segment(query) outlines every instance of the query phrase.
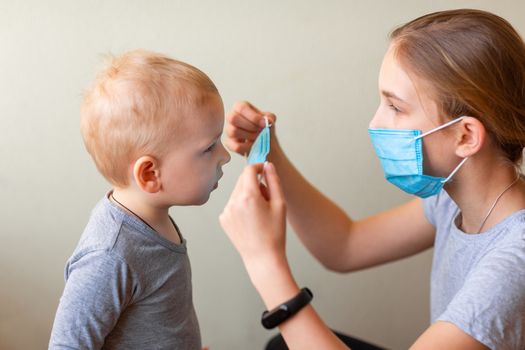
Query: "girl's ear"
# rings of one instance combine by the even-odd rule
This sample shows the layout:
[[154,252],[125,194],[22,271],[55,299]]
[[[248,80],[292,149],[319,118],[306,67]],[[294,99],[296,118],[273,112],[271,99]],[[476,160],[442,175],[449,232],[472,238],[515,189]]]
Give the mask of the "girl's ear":
[[156,193],[161,190],[160,171],[159,163],[154,157],[148,156],[141,156],[135,163],[133,169],[133,177],[138,187],[142,190],[148,193]]
[[456,155],[461,158],[470,157],[476,154],[483,146],[486,140],[487,133],[484,126],[477,118],[466,116],[458,124],[456,133],[457,137],[456,146]]

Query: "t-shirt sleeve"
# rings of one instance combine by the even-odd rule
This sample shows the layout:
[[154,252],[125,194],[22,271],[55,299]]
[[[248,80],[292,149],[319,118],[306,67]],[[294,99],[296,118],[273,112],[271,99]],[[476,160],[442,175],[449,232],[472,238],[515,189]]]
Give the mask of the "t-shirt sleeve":
[[86,254],[66,267],[66,285],[57,310],[50,340],[49,349],[99,349],[103,346],[105,337],[113,328],[130,299],[132,288],[132,278],[127,264],[107,251],[97,251]]
[[521,244],[506,248],[494,250],[487,254],[470,274],[443,314],[439,316],[437,320],[446,321],[452,323],[491,349],[525,349],[525,245]]

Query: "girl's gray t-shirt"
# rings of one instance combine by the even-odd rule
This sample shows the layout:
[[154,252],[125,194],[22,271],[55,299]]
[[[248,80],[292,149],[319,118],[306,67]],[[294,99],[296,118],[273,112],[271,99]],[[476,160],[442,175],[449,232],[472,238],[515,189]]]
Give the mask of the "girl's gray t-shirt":
[[73,254],[67,263],[65,270],[66,284],[57,310],[48,349],[182,349],[201,350],[201,341],[199,327],[192,299],[191,271],[185,239],[178,245],[162,237],[139,219],[129,214],[111,202],[106,196],[96,206]]
[[487,231],[477,234],[468,234],[460,230],[456,223],[460,209],[444,190],[439,195],[424,199],[424,211],[429,222],[436,227],[436,232],[431,279],[431,322],[440,321],[450,322],[491,349],[525,349],[525,209],[514,213]]

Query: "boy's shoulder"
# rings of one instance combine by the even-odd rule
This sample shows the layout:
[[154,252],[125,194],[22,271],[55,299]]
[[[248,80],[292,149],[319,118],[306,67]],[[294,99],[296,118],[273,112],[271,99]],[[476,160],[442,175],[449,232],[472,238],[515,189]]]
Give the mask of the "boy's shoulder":
[[143,269],[145,260],[154,259],[160,260],[164,257],[170,258],[174,255],[186,255],[186,244],[176,245],[162,238],[139,219],[132,216],[113,204],[106,195],[96,205],[92,211],[88,222],[76,248],[68,262],[69,266],[87,255],[94,253],[101,255],[109,256],[113,259],[120,260],[132,268]]
[[92,211],[87,224],[76,247],[69,261],[69,265],[81,259],[85,256],[93,253],[110,256],[115,259],[128,263],[133,262],[133,249],[144,241],[144,236],[139,233],[139,229],[129,224],[130,220],[126,216],[126,214],[114,206],[110,201],[106,195],[96,204]]
[[76,256],[80,257],[91,252],[98,251],[103,251],[110,252],[114,251],[124,221],[122,216],[118,211],[114,209],[106,195],[95,206],[92,211],[87,224],[83,232],[76,248],[73,254],[72,259]]

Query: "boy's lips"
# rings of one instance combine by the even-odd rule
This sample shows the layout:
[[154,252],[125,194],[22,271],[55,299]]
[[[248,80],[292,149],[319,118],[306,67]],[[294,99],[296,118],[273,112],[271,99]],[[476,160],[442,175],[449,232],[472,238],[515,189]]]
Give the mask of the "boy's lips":
[[223,175],[222,171],[221,173],[218,177],[216,182],[214,186],[214,188],[215,190],[218,186],[218,184]]

